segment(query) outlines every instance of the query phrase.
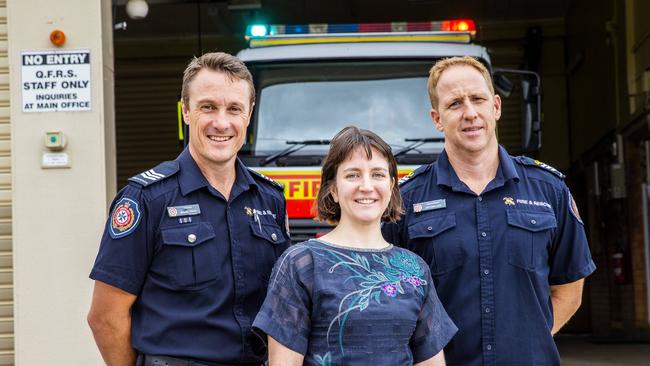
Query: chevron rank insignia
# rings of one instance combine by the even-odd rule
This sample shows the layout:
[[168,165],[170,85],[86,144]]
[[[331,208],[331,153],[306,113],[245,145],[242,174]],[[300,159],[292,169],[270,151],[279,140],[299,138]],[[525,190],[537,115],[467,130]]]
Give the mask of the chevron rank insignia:
[[139,178],[149,182],[154,182],[161,179],[166,177],[164,174],[156,172],[153,168],[149,170],[139,174]]
[[130,181],[137,183],[145,187],[173,175],[178,172],[179,168],[178,162],[174,161],[166,161],[153,168],[129,178],[129,182]]

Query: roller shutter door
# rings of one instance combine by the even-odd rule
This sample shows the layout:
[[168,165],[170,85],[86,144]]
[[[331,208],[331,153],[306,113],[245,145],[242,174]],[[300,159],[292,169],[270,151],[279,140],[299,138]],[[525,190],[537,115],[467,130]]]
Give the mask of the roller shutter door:
[[183,73],[188,58],[168,58],[166,59],[140,59],[119,61],[119,68],[116,68],[115,87],[117,162],[118,187],[123,187],[131,176],[153,167],[162,161],[175,158],[181,150],[178,140],[177,121],[177,97],[180,93]]
[[0,0],[0,365],[14,365],[14,343],[13,292],[12,234],[12,217],[11,154],[9,96],[9,80],[7,26],[7,18],[6,1]]
[[[519,82],[518,78],[511,78],[511,81],[516,85],[510,96],[506,98],[502,96],[502,115],[497,124],[498,141],[506,148],[511,155],[521,155],[521,92],[518,86]],[[495,38],[482,40],[482,44],[488,48],[491,55],[491,60],[493,65],[498,68],[519,69],[522,61],[524,40],[522,34],[526,30],[523,28],[517,32],[512,32],[508,34],[503,34],[499,32],[489,31],[490,26],[486,26],[487,37],[493,37]]]
[[[524,57],[525,37],[527,28],[531,26],[539,26],[542,30],[544,49],[542,53],[540,76],[543,80],[559,82],[562,86],[565,79],[564,75],[549,74],[549,70],[563,68],[564,63],[563,54],[549,55],[543,53],[555,49],[548,46],[552,43],[563,42],[565,31],[564,21],[560,19],[540,19],[542,20],[501,23],[483,23],[478,33],[477,43],[488,48],[493,66],[500,68],[520,69]],[[510,79],[516,86],[509,98],[502,98],[502,116],[497,125],[497,129],[499,143],[505,146],[511,155],[522,155],[521,142],[521,90],[519,86],[520,79],[514,77]],[[545,90],[543,83],[542,92],[554,92],[551,90]],[[542,133],[544,133],[544,123],[542,123]]]

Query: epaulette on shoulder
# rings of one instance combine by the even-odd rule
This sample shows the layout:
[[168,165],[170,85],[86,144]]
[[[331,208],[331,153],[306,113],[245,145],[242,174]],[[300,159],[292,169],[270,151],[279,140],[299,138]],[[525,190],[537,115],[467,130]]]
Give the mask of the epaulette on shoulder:
[[398,186],[401,187],[405,184],[410,181],[415,177],[429,170],[430,168],[430,164],[428,164],[419,167],[407,175],[401,178],[398,182]]
[[264,181],[269,183],[275,188],[281,190],[279,191],[284,191],[284,186],[283,184],[272,179],[259,172],[256,171],[248,167],[248,171],[253,174],[254,177],[257,177]]
[[127,180],[134,182],[142,186],[142,187],[146,187],[154,183],[165,179],[175,174],[179,171],[179,165],[177,161],[166,161],[151,169],[147,170],[132,177]]
[[515,161],[523,165],[537,167],[545,170],[552,173],[562,179],[566,176],[555,168],[538,160],[522,155],[515,157]]

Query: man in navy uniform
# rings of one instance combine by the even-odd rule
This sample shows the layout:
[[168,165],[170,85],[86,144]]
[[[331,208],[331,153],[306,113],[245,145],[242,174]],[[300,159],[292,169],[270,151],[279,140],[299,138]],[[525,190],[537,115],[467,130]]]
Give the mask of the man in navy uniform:
[[383,227],[385,239],[420,254],[430,266],[438,295],[460,331],[444,350],[449,365],[560,365],[560,359],[552,337],[576,311],[580,305],[584,278],[595,270],[579,213],[560,172],[545,164],[526,157],[511,157],[497,141],[495,127],[501,112],[501,100],[494,92],[490,73],[481,63],[470,57],[457,57],[439,61],[430,71],[428,89],[432,105],[431,116],[436,128],[445,134],[445,146],[436,163],[420,167],[402,180],[401,185],[406,212],[401,222]]
[[114,200],[96,261],[90,276],[96,282],[88,320],[100,351],[107,365],[259,365],[264,362],[265,346],[249,329],[263,300],[272,266],[289,243],[285,225],[286,208],[281,185],[247,169],[237,157],[238,150],[242,147],[254,103],[255,92],[250,72],[239,59],[225,53],[210,53],[192,60],[184,72],[182,94],[182,113],[190,131],[190,145],[173,161],[165,162],[130,179]]

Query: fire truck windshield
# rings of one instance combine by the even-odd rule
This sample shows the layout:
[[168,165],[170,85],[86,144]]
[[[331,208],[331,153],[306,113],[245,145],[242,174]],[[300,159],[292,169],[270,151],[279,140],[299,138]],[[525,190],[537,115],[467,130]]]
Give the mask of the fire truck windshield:
[[[249,65],[256,83],[258,95],[256,110],[249,132],[248,144],[244,147],[250,156],[267,157],[287,149],[287,140],[328,140],[343,127],[353,125],[376,132],[392,146],[394,151],[399,151],[410,145],[407,138],[439,138],[443,135],[435,129],[430,117],[430,104],[426,88],[427,76],[432,61],[367,61],[336,60],[328,62],[257,63]],[[419,155],[430,160],[443,149],[441,139],[433,139],[403,155]],[[293,152],[290,157],[299,158],[306,155],[322,156],[327,152],[328,144],[311,144]]]

